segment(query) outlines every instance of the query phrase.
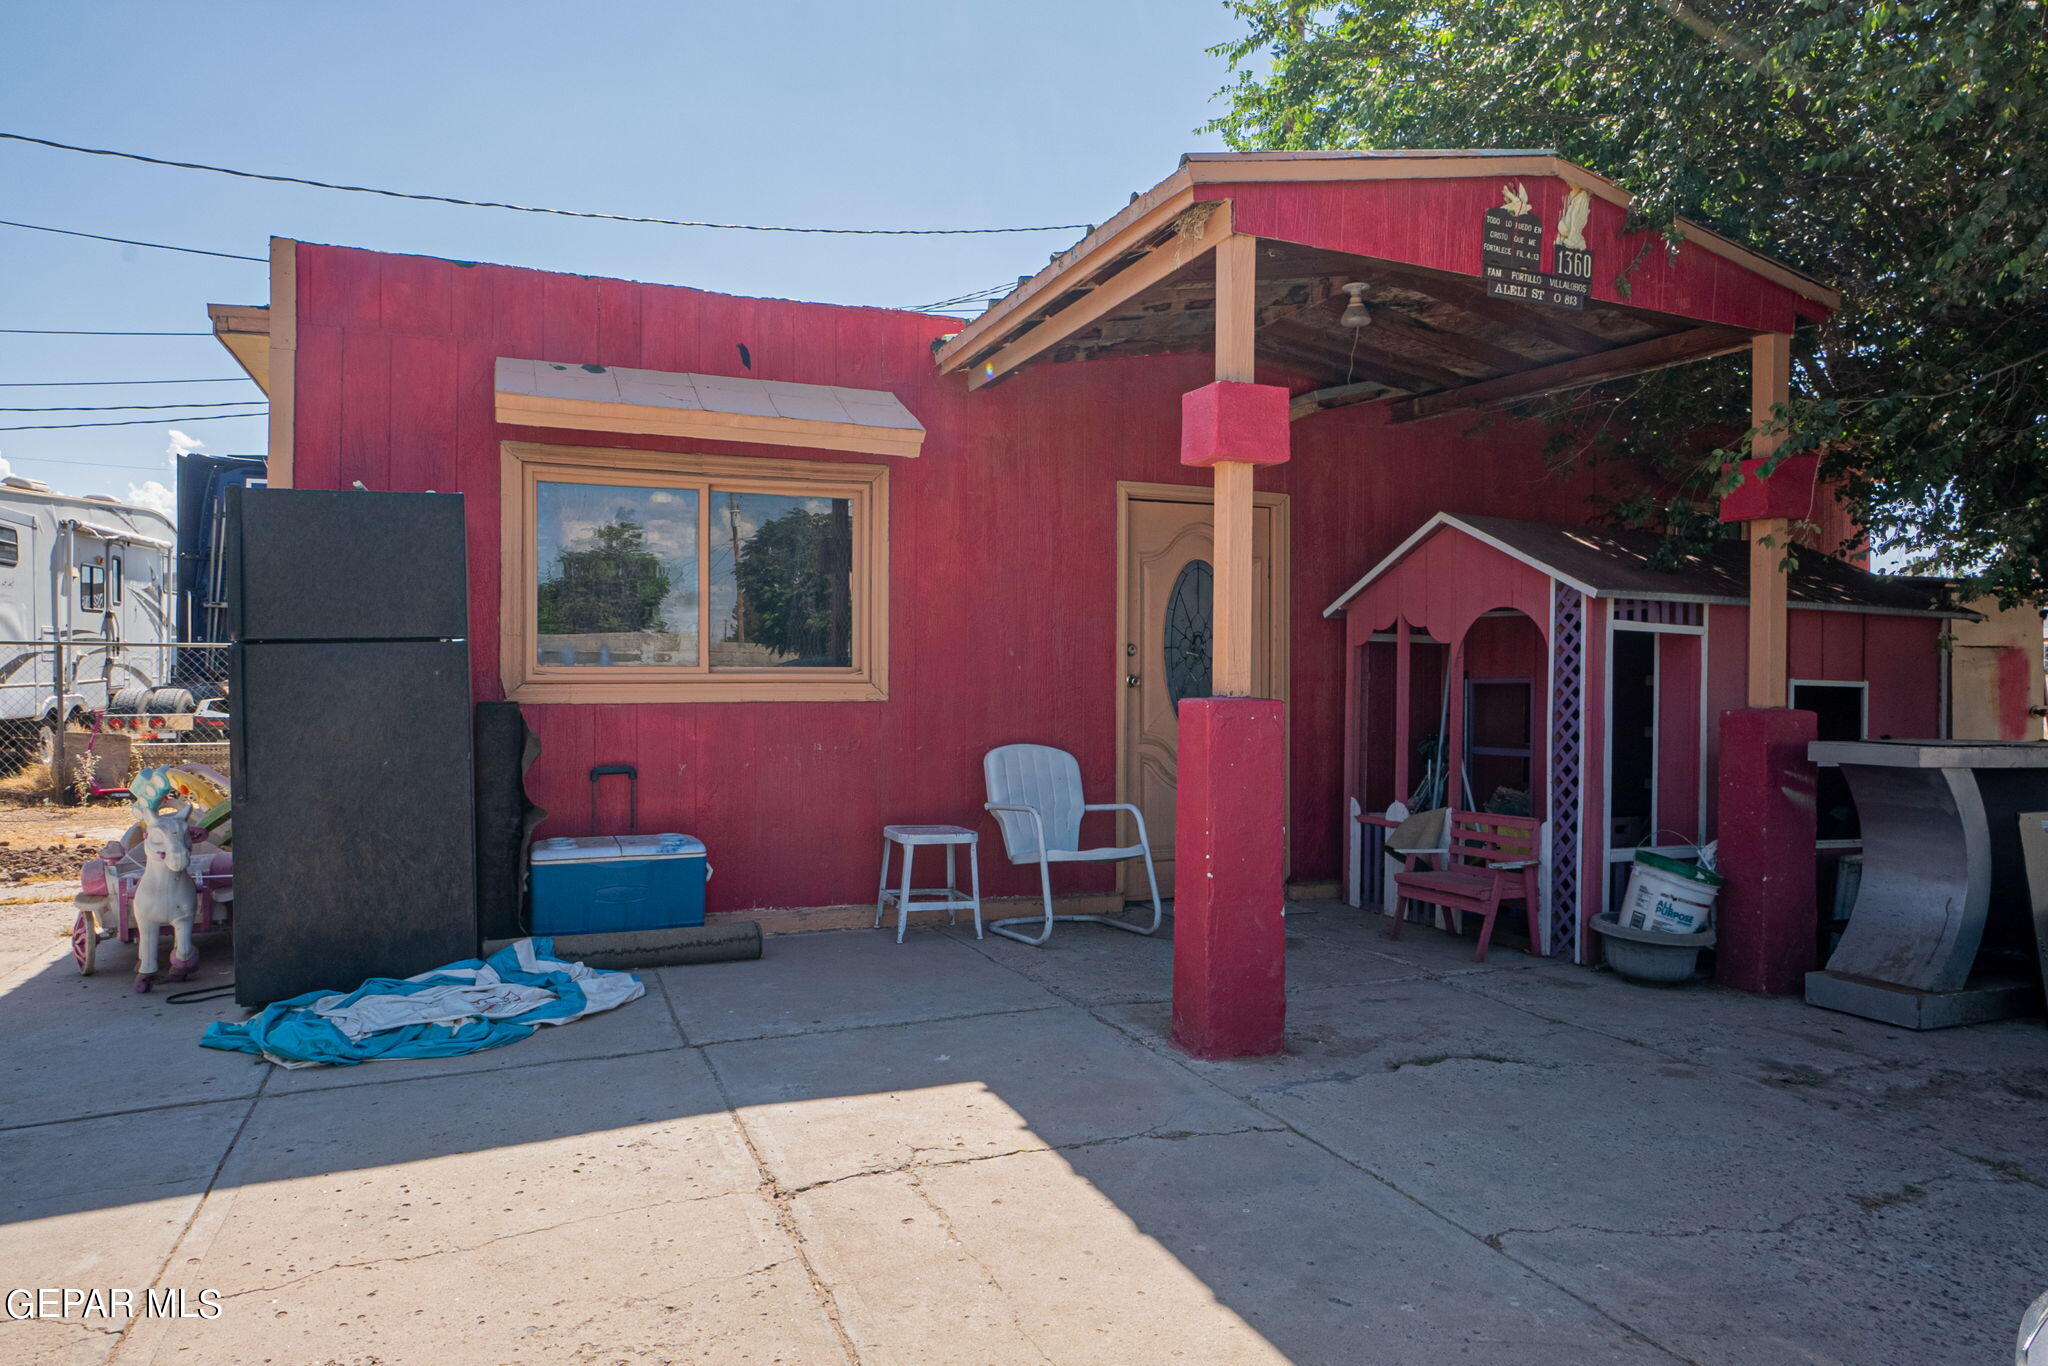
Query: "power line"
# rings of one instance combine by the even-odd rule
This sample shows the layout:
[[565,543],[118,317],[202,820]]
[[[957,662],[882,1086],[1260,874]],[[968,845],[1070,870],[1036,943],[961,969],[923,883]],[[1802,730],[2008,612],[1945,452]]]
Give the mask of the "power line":
[[114,237],[80,231],[0,219],[0,225],[120,244],[228,259],[266,263],[269,258]]
[[0,328],[0,334],[34,335],[98,336],[213,337],[214,333],[210,331],[122,331]]
[[38,424],[18,426],[0,426],[0,431],[51,430],[140,425],[167,425],[173,423],[184,425],[199,422],[264,416],[266,409],[242,413],[187,416],[173,415],[155,418],[80,423]]
[[249,376],[239,375],[200,379],[122,380],[76,381],[30,381],[0,382],[0,387],[66,387],[191,384],[237,382],[254,382]]
[[765,232],[871,236],[924,236],[1013,234],[1034,232],[1092,230],[1093,224],[1061,224],[1018,227],[960,228],[850,228],[749,224],[673,219],[529,206],[496,201],[480,201],[445,195],[409,192],[329,182],[297,176],[255,172],[201,163],[179,161],[130,152],[86,147],[18,133],[0,132],[0,138],[85,154],[129,160],[166,167],[204,171],[243,178],[376,195],[391,198],[580,218],[665,226]]
[[258,401],[253,399],[231,401],[146,404],[124,404],[83,406],[0,407],[0,413],[69,412],[142,411],[168,409],[182,410],[242,407]]
[[911,306],[908,311],[922,311],[927,312],[967,305],[995,298],[1013,291],[1017,286],[1014,281],[1001,284],[973,292],[924,304]]
[[109,462],[74,460],[65,457],[8,455],[10,466],[37,462],[61,466],[65,468],[84,467],[126,470],[138,474],[166,472],[169,467],[160,461],[154,464],[138,464],[130,462]]

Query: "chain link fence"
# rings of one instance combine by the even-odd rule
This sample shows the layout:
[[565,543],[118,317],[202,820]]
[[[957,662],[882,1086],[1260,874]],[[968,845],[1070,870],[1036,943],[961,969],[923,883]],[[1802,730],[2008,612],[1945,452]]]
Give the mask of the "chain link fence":
[[0,780],[18,789],[44,787],[52,798],[69,803],[125,784],[142,767],[194,760],[228,772],[228,645],[217,642],[131,644],[86,637],[62,641],[0,641]]

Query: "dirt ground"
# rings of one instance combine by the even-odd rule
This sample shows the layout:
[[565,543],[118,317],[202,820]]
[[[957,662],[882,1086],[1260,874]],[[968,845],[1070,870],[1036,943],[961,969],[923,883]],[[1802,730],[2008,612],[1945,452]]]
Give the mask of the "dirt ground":
[[96,855],[105,842],[120,835],[132,821],[126,802],[113,798],[89,805],[60,806],[46,800],[47,787],[25,772],[0,784],[0,899],[11,885],[35,882],[75,880],[83,863]]

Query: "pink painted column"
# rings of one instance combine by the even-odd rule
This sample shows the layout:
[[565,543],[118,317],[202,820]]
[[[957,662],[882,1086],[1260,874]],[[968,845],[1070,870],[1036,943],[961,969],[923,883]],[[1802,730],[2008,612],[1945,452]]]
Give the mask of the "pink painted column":
[[[1252,478],[1258,467],[1284,462],[1290,454],[1286,389],[1222,378],[1183,397],[1182,463],[1216,474],[1214,697],[1184,699],[1179,707],[1172,1040],[1183,1051],[1205,1060],[1265,1056],[1282,1052],[1285,1020],[1285,937],[1282,918],[1287,834],[1285,708],[1278,700],[1251,698],[1255,627],[1252,611]],[[1240,307],[1242,327],[1226,330],[1219,317],[1219,373],[1250,371],[1250,309]],[[1225,364],[1225,336],[1235,337],[1232,362]],[[1238,269],[1239,284],[1249,282],[1249,269]]]
[[1265,1056],[1282,1051],[1285,1013],[1285,937],[1282,917],[1285,865],[1285,721],[1283,704],[1272,699],[1185,698],[1179,711],[1172,1041],[1187,1054],[1207,1059]]
[[1817,738],[1817,718],[1811,712],[1779,708],[1730,710],[1721,713],[1717,831],[1720,864],[1726,878],[1718,907],[1717,978],[1723,985],[1764,996],[1800,993],[1806,972],[1818,966],[1816,938],[1816,768],[1807,757],[1807,745]]

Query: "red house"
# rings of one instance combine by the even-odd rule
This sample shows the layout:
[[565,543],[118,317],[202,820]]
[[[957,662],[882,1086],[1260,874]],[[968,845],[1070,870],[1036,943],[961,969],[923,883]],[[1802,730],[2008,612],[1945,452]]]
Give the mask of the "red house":
[[[1711,830],[1718,772],[1768,787],[1800,734],[1791,677],[1868,686],[1873,725],[1930,735],[1941,728],[1940,617],[1876,608],[1885,587],[1845,564],[1826,571],[1855,598],[1847,615],[1792,610],[1771,541],[1698,592],[1622,593],[1522,544],[1546,527],[1581,529],[1613,473],[1562,480],[1545,473],[1540,425],[1474,414],[1596,381],[1753,347],[1760,415],[1785,394],[1789,335],[1836,305],[1830,289],[1693,225],[1677,252],[1624,232],[1625,192],[1544,153],[1213,153],[1193,156],[972,322],[276,241],[269,309],[216,309],[217,329],[271,395],[271,480],[286,486],[458,491],[467,494],[475,698],[518,700],[545,747],[528,784],[555,814],[544,833],[581,834],[591,765],[636,761],[644,828],[689,830],[712,849],[714,912],[785,912],[784,925],[836,923],[818,910],[869,904],[883,823],[940,820],[983,828],[980,756],[1007,741],[1041,741],[1076,753],[1093,796],[1140,805],[1176,900],[1181,1038],[1201,1052],[1257,1051],[1277,1043],[1282,885],[1327,896],[1345,876],[1346,800],[1376,801],[1406,778],[1376,719],[1441,687],[1418,659],[1423,632],[1471,677],[1523,680],[1527,743],[1531,795],[1562,821],[1556,770],[1558,605],[1574,591],[1580,667],[1596,671],[1634,625],[1659,627],[1660,714],[1653,824]],[[1778,988],[1810,906],[1777,904],[1760,884],[1731,889],[1723,934],[1744,985]],[[1595,905],[1609,841],[1587,839],[1583,819],[1638,778],[1598,776],[1599,717],[1586,715],[1572,811],[1578,924]],[[1779,546],[1812,495],[1790,467],[1735,512]],[[1811,817],[1720,806],[1812,872]],[[576,604],[577,579],[633,575],[631,619],[597,620]],[[1035,891],[1035,872],[1005,868],[984,840],[984,887],[993,895]],[[1075,898],[1113,909],[1126,887],[1076,871]],[[1721,733],[1718,710],[1747,707],[1763,720]],[[1666,622],[1628,617],[1653,600],[1683,609]],[[1794,575],[1793,608],[1816,607]]]

